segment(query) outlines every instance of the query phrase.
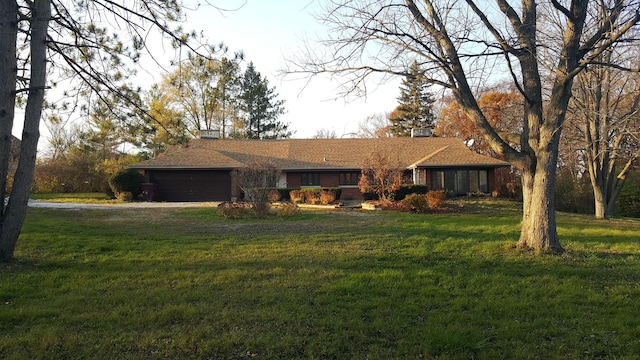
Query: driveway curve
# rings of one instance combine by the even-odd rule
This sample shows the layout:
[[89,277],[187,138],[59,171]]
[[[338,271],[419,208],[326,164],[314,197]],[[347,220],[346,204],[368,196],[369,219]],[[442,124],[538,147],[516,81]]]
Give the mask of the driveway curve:
[[30,199],[28,203],[28,207],[39,208],[66,209],[129,209],[168,208],[206,207],[216,207],[220,202],[140,202],[118,203],[80,203],[52,202],[40,200],[34,200]]

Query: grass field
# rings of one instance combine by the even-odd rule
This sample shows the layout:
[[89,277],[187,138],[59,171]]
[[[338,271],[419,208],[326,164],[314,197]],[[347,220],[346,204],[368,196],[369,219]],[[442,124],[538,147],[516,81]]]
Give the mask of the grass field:
[[0,264],[0,358],[5,359],[466,359],[635,359],[640,353],[640,220],[593,221],[590,217],[559,214],[559,230],[566,253],[558,256],[538,256],[513,249],[519,234],[519,215],[516,204],[501,202],[468,203],[457,213],[424,215],[381,211],[304,212],[295,218],[226,220],[217,216],[215,208],[95,210],[30,209],[14,262]]

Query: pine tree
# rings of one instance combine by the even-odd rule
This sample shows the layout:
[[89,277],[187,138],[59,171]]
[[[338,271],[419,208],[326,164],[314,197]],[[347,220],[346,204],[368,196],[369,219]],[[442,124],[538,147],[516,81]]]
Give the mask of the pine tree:
[[242,92],[240,99],[239,106],[243,114],[245,125],[245,136],[250,139],[281,138],[286,138],[292,135],[288,129],[288,125],[278,121],[278,117],[285,112],[283,105],[285,101],[277,99],[278,95],[275,91],[275,88],[270,88],[267,79],[262,77],[260,73],[256,71],[255,67],[251,61],[247,67],[241,82]]
[[433,104],[435,101],[432,94],[429,90],[430,84],[426,82],[421,69],[416,61],[414,61],[400,87],[401,94],[398,99],[399,104],[393,112],[388,116],[391,123],[391,132],[394,136],[403,137],[411,136],[411,130],[415,128],[433,128],[434,124],[435,116],[433,112]]

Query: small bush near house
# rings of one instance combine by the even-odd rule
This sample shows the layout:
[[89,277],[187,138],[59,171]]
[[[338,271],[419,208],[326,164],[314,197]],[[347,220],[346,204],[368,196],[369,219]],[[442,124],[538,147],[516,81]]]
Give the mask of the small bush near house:
[[319,192],[311,190],[307,190],[309,191],[304,191],[305,199],[305,203],[313,205],[317,205],[321,203],[320,194]]
[[422,195],[426,194],[429,190],[427,185],[421,185],[412,184],[408,185],[401,185],[400,188],[393,192],[392,196],[395,201],[401,201],[411,194],[422,194]]
[[118,193],[117,198],[120,201],[124,202],[128,202],[133,201],[134,197],[132,193],[132,192],[127,191],[123,191]]
[[294,190],[295,189],[285,188],[277,188],[279,189],[275,189],[280,193],[280,201],[290,201],[290,191]]
[[422,213],[427,211],[430,207],[429,203],[426,196],[421,194],[414,193],[406,196],[401,202],[404,208],[408,209],[417,213]]
[[336,193],[330,190],[322,190],[319,195],[320,197],[320,203],[323,205],[327,205],[333,203],[336,199]]
[[274,189],[273,189],[269,191],[268,196],[268,200],[273,203],[278,201],[281,200],[281,194],[278,190]]
[[120,198],[119,194],[123,192],[130,192],[133,199],[137,198],[142,192],[142,184],[145,180],[144,176],[137,171],[130,169],[120,171],[114,175],[109,179],[109,184],[114,194]]
[[296,216],[299,212],[300,211],[298,205],[294,203],[290,202],[282,202],[280,206],[277,211],[277,216],[285,218],[290,217]]
[[303,190],[297,189],[295,190],[291,190],[289,193],[290,200],[294,203],[303,203],[305,199],[305,194]]
[[244,202],[223,202],[218,205],[217,210],[219,215],[228,219],[238,219],[246,217],[249,213],[251,209],[251,204]]
[[444,191],[429,191],[426,195],[426,199],[428,203],[429,208],[434,209],[442,207],[446,199],[446,195]]

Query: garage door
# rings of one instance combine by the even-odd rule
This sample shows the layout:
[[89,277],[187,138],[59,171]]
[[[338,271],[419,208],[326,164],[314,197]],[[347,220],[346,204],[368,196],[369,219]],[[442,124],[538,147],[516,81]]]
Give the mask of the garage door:
[[182,201],[192,202],[211,201],[228,201],[231,197],[231,180],[230,171],[191,170],[187,171],[153,171],[150,175],[150,179],[154,186],[154,200],[171,202]]

